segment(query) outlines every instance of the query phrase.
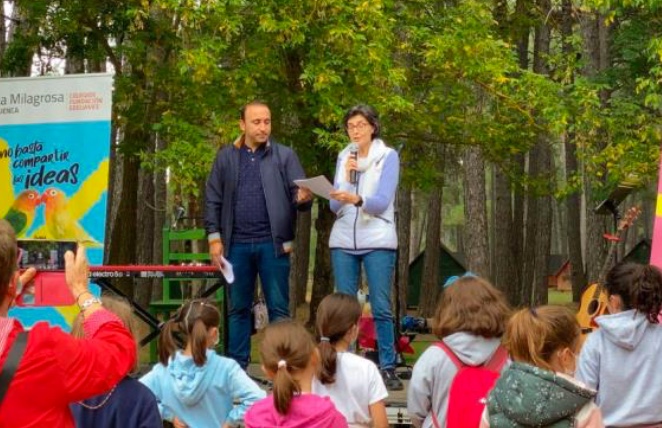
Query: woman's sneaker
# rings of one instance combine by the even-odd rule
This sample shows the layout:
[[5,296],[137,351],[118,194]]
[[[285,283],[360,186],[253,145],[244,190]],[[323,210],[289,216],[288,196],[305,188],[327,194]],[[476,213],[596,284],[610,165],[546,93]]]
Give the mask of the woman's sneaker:
[[396,391],[403,390],[404,386],[402,382],[396,374],[394,369],[386,369],[382,371],[382,377],[387,390],[392,391]]

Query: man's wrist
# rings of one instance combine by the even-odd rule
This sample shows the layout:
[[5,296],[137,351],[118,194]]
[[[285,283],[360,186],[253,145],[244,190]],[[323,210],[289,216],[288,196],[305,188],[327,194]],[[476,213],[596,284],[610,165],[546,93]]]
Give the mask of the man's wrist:
[[215,232],[208,235],[208,242],[209,244],[218,243],[222,243],[221,236],[219,232]]

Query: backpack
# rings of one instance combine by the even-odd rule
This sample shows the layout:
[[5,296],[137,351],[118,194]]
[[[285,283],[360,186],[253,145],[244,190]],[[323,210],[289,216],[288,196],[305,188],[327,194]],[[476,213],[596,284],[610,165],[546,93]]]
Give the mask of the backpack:
[[[500,344],[490,360],[480,366],[466,366],[444,342],[438,342],[434,344],[442,349],[454,364],[458,370],[451,383],[449,395],[446,423],[446,428],[475,428],[479,426],[489,392],[493,388],[508,357],[507,351]],[[441,428],[435,413],[432,411],[432,421],[435,428]]]

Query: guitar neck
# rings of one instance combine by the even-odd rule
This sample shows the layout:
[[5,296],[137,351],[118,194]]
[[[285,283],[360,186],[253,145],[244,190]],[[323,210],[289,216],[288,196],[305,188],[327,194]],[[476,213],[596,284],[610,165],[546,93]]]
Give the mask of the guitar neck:
[[604,263],[601,269],[598,279],[598,282],[601,286],[605,282],[608,271],[612,267],[613,261],[618,243],[619,242],[615,240],[611,242],[609,250]]
[[609,250],[599,275],[597,286],[594,293],[594,299],[598,297],[602,290],[608,273],[613,264],[615,253],[623,231],[633,224],[634,220],[638,217],[641,211],[639,207],[631,207],[627,212],[624,218],[619,223],[616,229],[615,234],[611,241]]

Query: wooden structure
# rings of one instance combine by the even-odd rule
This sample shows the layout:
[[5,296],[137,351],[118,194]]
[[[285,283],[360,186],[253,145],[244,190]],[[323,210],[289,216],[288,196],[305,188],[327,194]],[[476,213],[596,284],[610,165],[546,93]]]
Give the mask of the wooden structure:
[[[192,252],[192,241],[207,241],[205,230],[201,228],[185,229],[172,229],[167,227],[163,229],[163,265],[196,263],[209,264],[211,259],[208,253]],[[152,315],[162,321],[166,321],[185,301],[186,297],[183,292],[183,287],[192,286],[192,279],[169,279],[163,278],[163,299],[150,302],[149,310]],[[216,292],[215,299],[221,312],[223,321],[225,321],[225,286]],[[150,361],[154,363],[157,359],[156,339],[150,343]],[[217,350],[222,354],[225,344],[222,339]],[[224,330],[226,322],[222,322],[218,329]],[[219,331],[221,339],[225,337],[225,331]]]
[[549,288],[554,288],[560,291],[572,291],[571,265],[569,260],[565,255],[550,255],[548,266],[547,282]]
[[[467,270],[464,263],[463,257],[459,254],[451,252],[443,243],[440,244],[439,267],[439,291],[441,291],[444,283],[450,276],[459,276],[465,273]],[[410,264],[409,282],[407,296],[407,307],[416,307],[419,305],[420,291],[422,283],[425,251],[422,251]]]
[[632,262],[642,264],[650,264],[650,259],[652,244],[652,240],[647,238],[641,240],[624,256],[623,261],[628,262]]

